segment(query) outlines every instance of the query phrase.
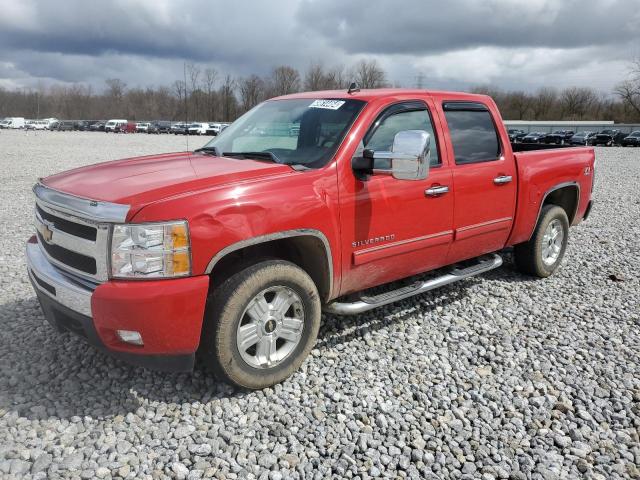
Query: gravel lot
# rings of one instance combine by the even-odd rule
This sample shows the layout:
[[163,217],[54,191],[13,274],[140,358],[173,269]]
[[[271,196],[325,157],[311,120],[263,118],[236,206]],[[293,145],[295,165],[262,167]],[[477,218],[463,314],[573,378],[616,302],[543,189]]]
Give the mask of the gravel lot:
[[[515,273],[508,255],[502,269],[359,317],[325,317],[316,349],[297,374],[276,388],[250,393],[236,391],[209,378],[201,369],[190,375],[164,374],[131,367],[98,353],[71,335],[60,336],[45,322],[24,270],[23,244],[31,234],[32,185],[38,177],[88,163],[136,155],[184,149],[184,137],[70,132],[34,133],[0,131],[0,152],[2,197],[0,251],[0,477],[4,478],[288,478],[367,477],[454,478],[640,478],[640,254],[640,149],[598,149],[597,206],[588,222],[573,229],[563,267],[548,280],[533,280]],[[192,148],[205,140],[191,138]]]

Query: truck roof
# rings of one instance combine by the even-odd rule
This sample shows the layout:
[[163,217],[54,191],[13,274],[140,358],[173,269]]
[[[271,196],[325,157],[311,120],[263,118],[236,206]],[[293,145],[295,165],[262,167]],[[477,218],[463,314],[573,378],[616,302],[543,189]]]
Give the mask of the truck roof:
[[287,98],[292,99],[298,98],[302,99],[311,98],[333,98],[358,99],[366,101],[387,97],[414,95],[426,95],[438,98],[445,98],[449,100],[454,100],[477,101],[481,99],[485,100],[491,98],[486,95],[446,91],[439,91],[420,89],[388,88],[382,88],[378,89],[365,89],[349,93],[347,89],[303,92],[276,97],[276,99],[283,99]]

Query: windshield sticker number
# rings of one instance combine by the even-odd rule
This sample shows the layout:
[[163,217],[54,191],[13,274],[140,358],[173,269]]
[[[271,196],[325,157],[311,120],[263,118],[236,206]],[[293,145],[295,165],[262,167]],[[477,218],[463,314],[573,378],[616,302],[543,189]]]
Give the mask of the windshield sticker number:
[[342,105],[346,103],[345,101],[337,100],[314,100],[309,106],[309,108],[317,108],[335,110],[339,109]]

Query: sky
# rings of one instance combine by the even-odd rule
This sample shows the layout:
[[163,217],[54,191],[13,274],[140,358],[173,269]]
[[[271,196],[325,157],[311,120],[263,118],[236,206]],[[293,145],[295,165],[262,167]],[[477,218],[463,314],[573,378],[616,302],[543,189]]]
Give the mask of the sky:
[[640,0],[395,0],[252,0],[215,1],[211,0],[99,0],[0,0],[0,88],[34,88],[40,85],[82,83],[101,91],[107,78],[121,78],[130,87],[169,85],[182,77],[184,61],[235,76],[268,74],[274,66],[285,64],[298,68],[303,73],[313,63],[348,66],[362,59],[376,59],[387,72],[389,81],[397,86],[448,89],[462,89],[477,85],[532,91],[543,86],[585,86],[607,93],[628,75],[629,61],[640,55]]

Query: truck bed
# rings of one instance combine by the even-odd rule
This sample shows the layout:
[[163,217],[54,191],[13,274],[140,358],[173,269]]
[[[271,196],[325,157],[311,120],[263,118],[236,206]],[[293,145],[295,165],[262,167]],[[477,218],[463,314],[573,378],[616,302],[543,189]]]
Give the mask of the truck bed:
[[513,228],[508,244],[513,245],[528,240],[535,226],[541,206],[546,194],[553,189],[562,186],[572,186],[578,189],[578,199],[574,215],[570,220],[574,225],[581,220],[587,208],[591,193],[595,155],[593,147],[567,147],[555,145],[549,145],[527,144],[533,147],[543,147],[514,153],[518,175],[518,190],[516,204],[516,214]]

